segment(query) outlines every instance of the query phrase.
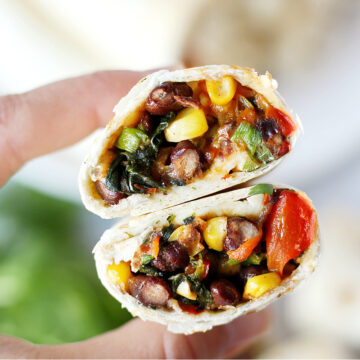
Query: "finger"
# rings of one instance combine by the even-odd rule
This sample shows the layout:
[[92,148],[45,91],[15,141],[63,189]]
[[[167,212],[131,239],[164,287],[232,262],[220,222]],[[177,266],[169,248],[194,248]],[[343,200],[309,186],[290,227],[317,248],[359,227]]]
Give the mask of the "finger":
[[245,350],[254,340],[266,330],[269,324],[269,311],[263,311],[238,318],[229,324],[217,327],[208,332],[195,334],[189,336],[169,333],[164,326],[151,322],[144,322],[138,319],[132,321],[118,329],[83,342],[54,346],[42,346],[37,348],[37,357],[64,358],[224,358],[238,353]]
[[2,165],[0,171],[0,186],[29,159],[48,153],[73,144],[89,134],[97,128],[106,124],[111,118],[114,104],[129,91],[132,86],[147,74],[143,72],[119,71],[105,71],[53,83],[28,92],[23,94],[0,97],[0,156],[2,160]]

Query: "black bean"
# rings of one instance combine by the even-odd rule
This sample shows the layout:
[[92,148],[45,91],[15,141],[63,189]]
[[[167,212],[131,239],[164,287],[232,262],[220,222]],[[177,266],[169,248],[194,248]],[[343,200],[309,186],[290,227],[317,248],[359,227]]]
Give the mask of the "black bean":
[[149,135],[154,131],[158,123],[157,119],[154,118],[156,117],[152,117],[148,112],[145,112],[139,123],[146,133]]
[[115,192],[107,188],[104,182],[98,179],[95,183],[96,188],[99,194],[105,202],[109,205],[116,205],[122,199],[126,197],[126,196],[127,195],[120,192]]
[[258,235],[259,231],[255,224],[248,220],[237,217],[231,217],[233,218],[228,218],[227,223],[227,233],[226,237],[224,241],[224,251],[234,250],[244,243],[248,240]]
[[129,284],[129,293],[137,299],[143,304],[147,306],[154,306],[154,307],[166,305],[171,296],[171,291],[169,286],[165,279],[157,277],[151,276],[139,275],[129,279],[128,286]]
[[240,282],[244,285],[246,284],[247,280],[255,276],[261,275],[262,274],[268,272],[268,271],[265,266],[261,265],[253,265],[251,266],[244,267],[240,270],[239,274]]
[[200,171],[201,161],[201,155],[199,151],[192,142],[188,140],[183,141],[179,142],[171,154],[171,163],[173,167],[174,173],[174,177],[184,181],[189,180]]
[[160,251],[157,258],[152,261],[152,265],[162,271],[172,272],[178,269],[184,269],[188,265],[189,261],[189,256],[186,248],[177,241],[172,241],[167,245],[163,248]]
[[262,133],[262,138],[266,141],[270,140],[271,139],[276,135],[281,133],[281,132],[275,120],[271,118],[267,119],[262,119],[256,122],[256,126],[258,130]]
[[176,96],[187,97],[192,97],[192,89],[185,83],[165,82],[156,88],[152,91],[147,99],[145,106],[146,110],[151,114],[158,115],[164,115],[172,111],[177,111],[181,110],[184,106],[175,98]]
[[235,305],[239,302],[240,298],[240,294],[234,284],[229,281],[225,279],[219,279],[221,280],[216,280],[211,283],[210,288],[213,299],[216,306]]

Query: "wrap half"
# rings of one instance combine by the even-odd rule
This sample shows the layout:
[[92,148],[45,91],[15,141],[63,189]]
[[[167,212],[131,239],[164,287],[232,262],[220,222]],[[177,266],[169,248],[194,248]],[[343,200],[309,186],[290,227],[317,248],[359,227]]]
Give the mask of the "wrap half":
[[291,111],[276,90],[277,84],[270,74],[258,75],[253,69],[222,65],[214,65],[175,71],[162,70],[143,78],[114,108],[114,117],[95,141],[80,170],[79,181],[81,196],[86,208],[104,218],[113,218],[129,214],[136,216],[156,211],[211,194],[247,181],[269,172],[292,150],[301,126],[299,119],[291,115]]
[[242,315],[262,309],[282,295],[290,291],[300,282],[309,276],[317,265],[319,250],[319,237],[317,216],[312,204],[304,193],[285,186],[273,186],[269,184],[260,184],[255,186],[208,197],[131,219],[129,223],[121,223],[106,231],[94,249],[94,253],[98,275],[105,288],[135,316],[165,324],[171,332],[188,334],[207,331],[215,326],[227,323]]

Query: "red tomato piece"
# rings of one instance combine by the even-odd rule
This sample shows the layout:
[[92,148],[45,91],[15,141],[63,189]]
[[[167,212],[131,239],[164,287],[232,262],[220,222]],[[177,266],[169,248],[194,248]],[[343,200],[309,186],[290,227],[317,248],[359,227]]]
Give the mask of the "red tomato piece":
[[281,192],[277,201],[274,205],[267,220],[265,228],[265,235],[267,251],[267,265],[269,270],[278,272],[282,275],[285,264],[292,259],[296,258],[308,248],[315,236],[316,224],[316,214],[310,203],[304,198],[292,191],[285,190]]
[[296,128],[296,126],[294,122],[291,117],[280,110],[272,106],[268,106],[268,107],[265,114],[266,118],[272,118],[276,121],[280,128],[284,136],[289,136]]
[[247,259],[251,254],[252,252],[259,243],[262,237],[262,230],[260,229],[258,235],[248,240],[237,248],[238,249],[228,251],[227,253],[229,257],[230,258],[237,261],[243,261]]

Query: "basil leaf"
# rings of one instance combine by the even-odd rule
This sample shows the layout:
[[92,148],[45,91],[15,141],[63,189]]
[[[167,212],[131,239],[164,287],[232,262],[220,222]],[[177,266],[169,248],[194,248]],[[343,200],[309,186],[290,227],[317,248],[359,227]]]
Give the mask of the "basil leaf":
[[273,193],[273,185],[271,184],[257,184],[251,188],[249,192],[249,196],[251,196],[259,194],[267,194],[272,195]]
[[142,265],[146,265],[150,263],[154,258],[152,255],[143,255],[141,258],[141,263]]
[[262,141],[261,133],[253,126],[248,123],[244,121],[242,121],[236,130],[231,138],[232,141],[239,142],[239,140],[242,140],[246,145],[248,150],[251,155],[254,155],[255,152],[257,147]]

